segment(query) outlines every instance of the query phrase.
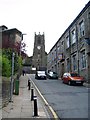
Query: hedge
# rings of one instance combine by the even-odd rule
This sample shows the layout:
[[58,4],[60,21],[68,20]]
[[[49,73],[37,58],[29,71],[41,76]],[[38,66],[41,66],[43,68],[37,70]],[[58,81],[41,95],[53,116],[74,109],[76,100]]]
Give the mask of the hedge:
[[11,73],[11,66],[10,62],[6,56],[4,54],[2,57],[2,76],[9,77],[10,77]]

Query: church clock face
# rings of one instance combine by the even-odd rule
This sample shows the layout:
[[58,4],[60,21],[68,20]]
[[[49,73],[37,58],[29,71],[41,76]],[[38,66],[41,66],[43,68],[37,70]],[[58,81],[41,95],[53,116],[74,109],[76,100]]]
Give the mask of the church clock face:
[[40,50],[41,48],[41,46],[37,46],[37,49]]

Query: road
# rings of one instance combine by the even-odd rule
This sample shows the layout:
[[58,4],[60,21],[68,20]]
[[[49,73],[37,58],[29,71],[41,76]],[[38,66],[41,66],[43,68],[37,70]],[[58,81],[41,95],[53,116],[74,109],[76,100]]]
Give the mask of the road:
[[52,107],[59,117],[60,118],[62,119],[67,118],[88,118],[88,95],[89,89],[85,88],[87,87],[81,86],[70,86],[66,84],[64,84],[63,85],[62,80],[54,80],[50,79],[44,80],[36,80],[34,76],[35,75],[30,75],[30,77],[32,80],[36,85],[40,91],[41,93],[48,102],[51,107],[52,105]]

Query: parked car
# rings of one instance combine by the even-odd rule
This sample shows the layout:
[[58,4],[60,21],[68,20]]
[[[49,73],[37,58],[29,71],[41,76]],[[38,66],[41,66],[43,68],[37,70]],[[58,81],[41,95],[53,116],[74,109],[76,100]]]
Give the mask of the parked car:
[[64,73],[63,78],[62,76],[63,83],[66,83],[70,85],[73,84],[79,84],[83,85],[84,81],[84,77],[83,77],[76,73]]
[[48,74],[47,72],[47,78],[52,79],[58,79],[58,77],[57,73],[53,72],[49,72]]
[[36,79],[46,79],[47,78],[46,75],[45,71],[36,71],[35,78]]

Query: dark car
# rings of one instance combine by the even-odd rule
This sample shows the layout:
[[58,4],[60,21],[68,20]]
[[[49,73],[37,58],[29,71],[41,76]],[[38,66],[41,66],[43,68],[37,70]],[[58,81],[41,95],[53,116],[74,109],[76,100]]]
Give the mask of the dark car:
[[79,84],[83,85],[84,81],[84,77],[83,77],[76,73],[64,73],[63,78],[62,76],[63,83],[66,83],[70,85],[73,84]]
[[36,79],[46,79],[47,78],[46,75],[45,71],[36,71],[35,78]]
[[48,73],[47,74],[47,78],[52,79],[58,79],[58,76],[56,72],[50,72]]

